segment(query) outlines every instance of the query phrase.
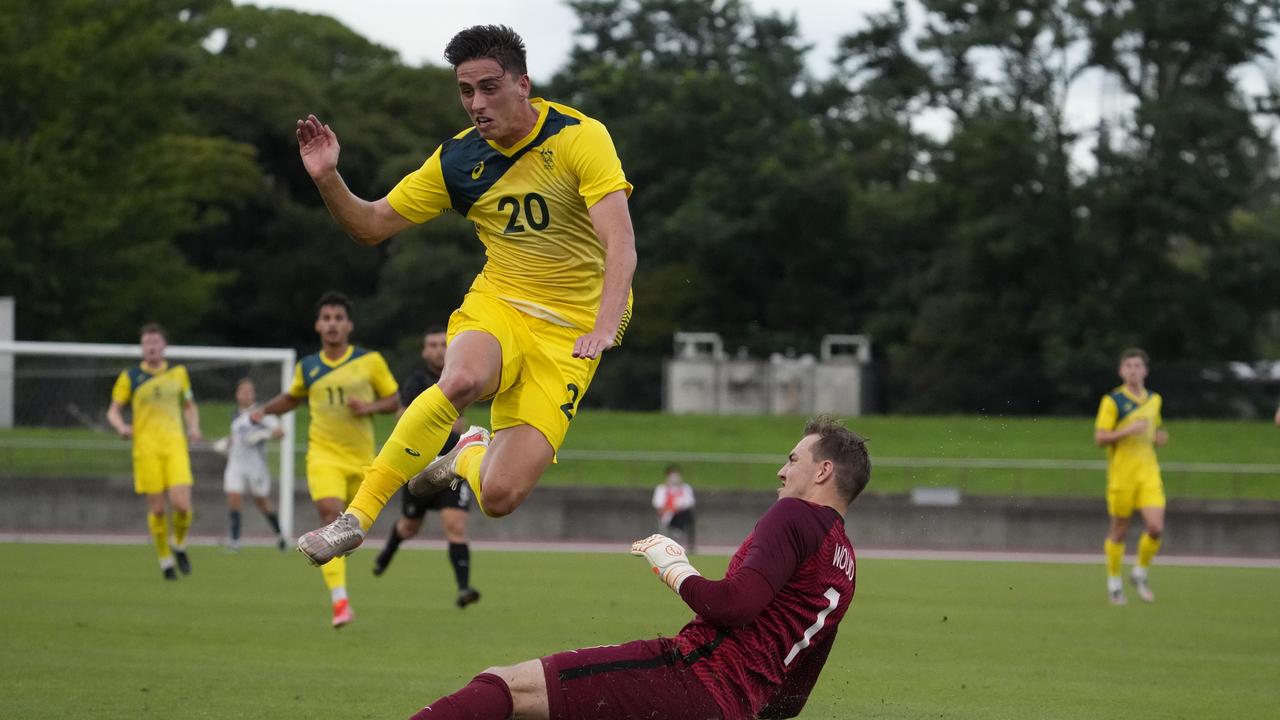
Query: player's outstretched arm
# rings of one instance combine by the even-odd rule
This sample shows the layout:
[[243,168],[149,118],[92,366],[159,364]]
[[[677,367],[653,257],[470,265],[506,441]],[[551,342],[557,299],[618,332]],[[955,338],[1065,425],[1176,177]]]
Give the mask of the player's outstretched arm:
[[266,415],[279,415],[292,411],[302,403],[304,399],[291,396],[287,393],[280,393],[265,404],[251,411],[250,417],[253,422],[261,423]]
[[630,554],[646,558],[654,572],[674,591],[678,593],[683,582],[690,577],[702,575],[689,563],[684,547],[670,538],[660,534],[655,534],[644,539],[633,542]]
[[296,134],[301,159],[308,174],[316,185],[330,213],[355,241],[364,245],[375,245],[409,227],[412,223],[395,211],[385,198],[374,202],[363,200],[351,192],[336,169],[341,149],[335,132],[314,115],[297,121]]

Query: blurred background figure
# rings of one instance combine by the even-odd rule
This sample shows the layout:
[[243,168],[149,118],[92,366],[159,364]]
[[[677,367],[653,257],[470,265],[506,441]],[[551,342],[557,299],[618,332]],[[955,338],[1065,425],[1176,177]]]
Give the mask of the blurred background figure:
[[[192,572],[185,541],[193,518],[191,491],[194,481],[190,465],[188,444],[202,441],[198,412],[186,367],[182,365],[172,365],[166,360],[167,332],[159,323],[148,323],[140,329],[141,363],[123,370],[113,387],[107,420],[120,437],[131,441],[136,494],[145,496],[148,528],[156,550],[161,571],[166,580],[177,580],[179,570],[184,576]],[[124,412],[126,405],[130,410],[131,421],[125,421]]]
[[252,415],[256,400],[256,389],[252,379],[246,377],[238,381],[235,392],[237,411],[230,425],[230,435],[223,441],[219,441],[215,448],[227,453],[227,462],[224,474],[224,491],[226,495],[229,522],[226,548],[228,552],[237,552],[241,545],[243,495],[247,488],[255,504],[276,535],[276,543],[279,550],[285,550],[287,544],[281,533],[278,517],[270,497],[272,479],[267,461],[267,440],[282,438],[284,433],[276,416],[266,415],[256,422]]
[[[448,558],[453,570],[458,590],[456,604],[460,609],[479,600],[480,593],[470,586],[470,555],[467,537],[467,523],[471,500],[470,487],[463,482],[456,487],[447,487],[431,496],[419,497],[401,488],[402,513],[393,526],[387,542],[375,561],[373,570],[374,576],[381,576],[386,570],[402,542],[417,535],[422,527],[425,514],[428,510],[439,510],[444,535],[448,545]],[[443,369],[447,343],[446,328],[440,324],[428,328],[424,334],[421,355],[423,362],[400,385],[401,415],[417,396],[438,382]],[[443,455],[452,450],[468,426],[464,418],[459,417],[439,454]]]
[[692,487],[684,481],[681,469],[678,465],[669,465],[664,472],[664,482],[656,487],[653,495],[652,504],[659,516],[659,532],[669,536],[672,530],[677,530],[684,534],[683,546],[690,552],[694,552],[695,544],[695,520],[694,513],[695,499]]

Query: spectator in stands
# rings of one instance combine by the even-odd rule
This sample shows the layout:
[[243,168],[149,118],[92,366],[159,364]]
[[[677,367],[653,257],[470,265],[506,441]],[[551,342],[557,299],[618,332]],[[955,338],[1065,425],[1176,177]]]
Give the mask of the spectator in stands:
[[659,532],[665,535],[670,533],[673,528],[683,533],[686,549],[690,552],[695,552],[695,520],[694,515],[695,497],[692,487],[684,481],[680,466],[672,464],[664,470],[665,481],[655,488],[652,500],[652,505],[658,514],[659,524]]

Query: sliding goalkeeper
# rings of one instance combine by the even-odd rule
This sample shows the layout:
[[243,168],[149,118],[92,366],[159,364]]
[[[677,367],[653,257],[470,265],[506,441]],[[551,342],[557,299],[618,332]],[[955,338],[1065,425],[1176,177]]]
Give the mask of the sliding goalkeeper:
[[785,718],[799,714],[823,667],[855,589],[855,557],[843,522],[848,507],[870,480],[870,463],[863,439],[829,418],[812,420],[779,472],[779,500],[766,512],[732,557],[723,580],[703,579],[678,543],[660,534],[633,543],[631,553],[646,558],[653,572],[697,614],[676,636],[562,652],[512,666],[487,669],[459,691],[439,699],[413,716],[410,720],[505,720],[510,717],[609,720],[658,717],[673,720]]

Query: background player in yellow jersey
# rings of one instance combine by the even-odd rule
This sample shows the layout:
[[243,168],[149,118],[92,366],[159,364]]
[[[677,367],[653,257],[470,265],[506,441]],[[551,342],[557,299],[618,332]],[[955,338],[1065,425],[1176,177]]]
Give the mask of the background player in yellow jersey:
[[[201,438],[198,410],[193,398],[189,377],[183,365],[171,365],[165,360],[166,332],[159,324],[148,323],[140,330],[141,364],[122,371],[113,388],[111,404],[107,414],[108,421],[122,438],[131,439],[136,494],[145,495],[148,527],[154,542],[163,576],[176,581],[175,561],[182,574],[190,574],[191,566],[185,547],[185,540],[192,521],[191,489],[193,482],[187,440],[197,443]],[[123,409],[127,403],[131,408],[132,425],[124,419]],[[172,535],[165,501],[171,509]]]
[[[374,245],[407,228],[453,209],[474,222],[488,260],[448,325],[449,344],[440,381],[414,399],[373,464],[346,513],[333,523],[300,538],[299,547],[315,564],[352,552],[393,493],[411,477],[410,488],[420,494],[466,479],[482,511],[493,517],[510,513],[525,499],[552,461],[605,350],[619,343],[630,315],[630,285],[636,263],[635,242],[627,204],[631,189],[605,126],[571,107],[531,97],[523,40],[506,26],[474,26],[455,35],[444,54],[455,70],[461,101],[473,125],[441,145],[423,164],[380,200],[368,202],[352,194],[337,171],[339,148],[336,134],[313,115],[297,123],[301,160],[337,221],[358,243]],[[470,428],[452,450],[426,466],[445,441],[456,418],[474,401],[491,398],[492,444],[484,428]]]
[[1146,528],[1139,541],[1137,560],[1131,574],[1131,580],[1140,599],[1152,603],[1155,597],[1148,584],[1148,568],[1158,549],[1163,529],[1166,501],[1155,449],[1166,444],[1169,435],[1162,427],[1160,394],[1146,390],[1145,382],[1148,372],[1148,356],[1142,349],[1130,348],[1120,353],[1119,374],[1125,383],[1102,397],[1095,421],[1095,444],[1107,448],[1107,499],[1110,527],[1105,543],[1108,595],[1113,605],[1126,603],[1121,575],[1126,536],[1135,508],[1142,516]]
[[[340,515],[359,487],[364,469],[374,457],[374,431],[372,414],[391,413],[399,409],[398,386],[385,361],[379,353],[350,345],[349,339],[354,327],[349,299],[340,293],[327,292],[317,301],[315,328],[323,344],[320,352],[304,357],[297,363],[291,386],[251,416],[256,421],[261,421],[263,415],[289,412],[307,400],[310,414],[306,469],[308,487],[316,509],[322,520],[331,522]],[[347,594],[345,560],[327,564],[322,570],[325,582],[330,591],[333,611],[332,623],[335,628],[348,624],[354,617]]]

